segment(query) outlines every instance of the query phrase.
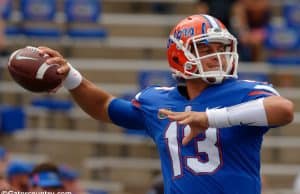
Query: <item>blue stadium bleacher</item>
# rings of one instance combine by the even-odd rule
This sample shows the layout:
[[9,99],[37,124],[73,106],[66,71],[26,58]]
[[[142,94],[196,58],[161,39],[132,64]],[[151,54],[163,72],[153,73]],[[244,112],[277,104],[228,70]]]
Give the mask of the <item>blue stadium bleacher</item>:
[[108,192],[107,191],[99,190],[91,189],[87,189],[87,193],[90,194],[108,194]]
[[284,25],[282,26],[270,26],[268,29],[268,36],[266,41],[266,45],[268,49],[281,50],[290,50],[297,49],[299,46],[299,36],[296,30],[288,27],[289,26]]
[[71,110],[74,106],[72,101],[68,100],[62,100],[50,97],[46,97],[44,98],[36,98],[31,101],[31,105],[35,107],[46,109],[50,111],[58,111],[67,112]]
[[268,35],[266,40],[265,45],[269,52],[269,55],[267,59],[268,62],[273,65],[299,65],[300,59],[299,55],[300,51],[300,17],[299,19],[300,11],[300,4],[296,3],[288,3],[283,6],[283,18],[281,23],[275,23],[268,27]]
[[300,4],[298,3],[291,3],[284,5],[283,10],[283,15],[287,22],[287,25],[292,28],[297,29],[299,32],[300,30]]
[[[12,0],[4,0],[0,1],[0,11],[1,16],[4,21],[8,21],[12,19],[13,6],[12,1]],[[5,34],[9,36],[18,35],[19,35],[21,31],[20,30],[18,26],[14,24],[7,23],[5,27]]]
[[58,38],[62,35],[62,31],[58,26],[55,21],[57,12],[57,8],[56,1],[52,0],[22,0],[20,6],[21,4],[21,8],[22,22],[27,22],[23,25],[22,30],[23,34],[29,37]]
[[270,80],[269,75],[267,73],[261,72],[240,72],[239,74],[238,72],[239,79],[246,80],[254,80],[262,82],[269,82]]
[[24,129],[26,125],[26,121],[24,110],[20,107],[16,107],[8,105],[1,105],[0,108],[0,132],[4,134],[12,134],[17,131],[20,130]]
[[[84,1],[80,0],[66,0],[63,2],[64,10],[58,10],[58,1],[54,0],[21,0],[19,6],[21,16],[20,21],[11,21],[12,13],[18,11],[13,9],[15,9],[11,0],[0,1],[0,11],[3,19],[7,21],[6,34],[10,36],[17,35],[25,35],[25,37],[33,38],[62,38],[64,34],[71,38],[93,38],[102,39],[107,37],[108,33],[106,29],[102,27],[99,22],[101,18],[101,1],[97,0],[88,0]],[[59,11],[63,11],[63,15],[65,19],[65,24],[63,20],[59,20]]]
[[9,19],[12,13],[12,0],[4,0],[0,1],[0,10],[2,19],[6,20]]
[[145,70],[147,71],[141,70],[138,74],[138,79],[139,87],[140,89],[144,89],[149,86],[152,85],[156,85],[160,86],[169,87],[175,85],[175,80],[169,70]]
[[106,38],[108,34],[105,28],[100,26],[99,22],[101,18],[101,2],[98,0],[66,0],[64,5],[67,24],[68,24],[67,29],[67,35],[71,38],[100,38],[98,39]]

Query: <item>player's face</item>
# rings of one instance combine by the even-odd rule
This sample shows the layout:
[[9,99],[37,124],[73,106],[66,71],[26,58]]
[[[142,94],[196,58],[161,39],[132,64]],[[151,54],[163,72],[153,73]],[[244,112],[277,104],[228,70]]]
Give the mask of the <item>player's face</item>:
[[25,174],[21,175],[19,175],[16,177],[18,182],[19,188],[22,188],[22,191],[29,191],[29,176]]
[[[197,45],[197,50],[200,57],[205,57],[203,56],[210,55],[216,53],[221,53],[226,51],[226,45],[222,43],[211,43],[207,44],[201,43]],[[213,56],[202,58],[201,61],[202,67],[204,72],[220,70],[220,66],[219,62],[218,57],[217,55],[211,55]],[[222,65],[222,69],[225,70],[227,67],[225,55],[221,54],[220,55],[220,60]],[[191,52],[195,55],[196,55],[196,51],[192,49]]]

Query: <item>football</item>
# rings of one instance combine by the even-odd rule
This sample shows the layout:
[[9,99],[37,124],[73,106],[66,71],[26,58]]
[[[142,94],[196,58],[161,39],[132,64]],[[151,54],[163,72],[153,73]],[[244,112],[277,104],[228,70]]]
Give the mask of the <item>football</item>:
[[17,50],[13,52],[9,58],[7,66],[11,76],[16,82],[24,88],[32,92],[49,92],[59,87],[63,79],[63,76],[57,73],[57,68],[58,70],[59,65],[55,64],[48,64],[45,62],[49,57],[48,55],[44,55],[39,52],[38,48],[34,47],[26,47]]

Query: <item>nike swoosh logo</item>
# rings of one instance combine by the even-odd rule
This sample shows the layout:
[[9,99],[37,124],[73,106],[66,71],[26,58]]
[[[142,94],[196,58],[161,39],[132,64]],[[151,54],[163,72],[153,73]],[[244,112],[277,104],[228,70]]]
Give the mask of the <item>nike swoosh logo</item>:
[[16,55],[16,60],[39,60],[36,58],[28,57],[20,55]]
[[216,106],[218,107],[214,107],[212,108],[206,107],[206,111],[212,109],[219,109],[223,107],[221,106]]
[[246,123],[240,122],[240,125],[247,125],[248,126],[256,123],[257,122],[252,122]]

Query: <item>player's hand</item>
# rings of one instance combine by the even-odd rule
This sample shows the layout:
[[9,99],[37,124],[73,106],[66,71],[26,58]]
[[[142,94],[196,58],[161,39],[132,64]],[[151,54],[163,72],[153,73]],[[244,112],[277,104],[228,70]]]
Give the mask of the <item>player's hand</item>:
[[188,135],[183,138],[182,144],[185,145],[191,140],[195,137],[200,133],[204,131],[208,128],[208,120],[207,116],[205,112],[196,112],[192,111],[188,112],[175,112],[168,110],[164,109],[160,109],[158,113],[167,115],[168,118],[175,121],[178,121],[179,124],[188,125],[190,126],[191,130],[191,131]]
[[69,68],[68,62],[59,52],[50,48],[42,46],[38,47],[38,48],[42,54],[46,54],[50,56],[51,57],[47,59],[46,63],[49,64],[56,64],[60,65],[60,68],[58,68],[57,73],[64,75],[64,79],[67,76],[69,71],[70,71],[70,66]]

